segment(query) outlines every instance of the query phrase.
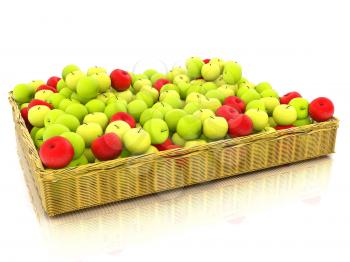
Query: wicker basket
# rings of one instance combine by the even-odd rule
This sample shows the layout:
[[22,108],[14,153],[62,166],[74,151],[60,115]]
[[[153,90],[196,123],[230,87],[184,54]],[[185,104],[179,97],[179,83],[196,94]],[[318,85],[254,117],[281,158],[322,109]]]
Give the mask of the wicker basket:
[[33,142],[22,118],[19,109],[10,91],[9,100],[12,108],[17,138],[30,172],[34,177],[44,210],[51,216],[85,208],[173,189],[258,170],[313,158],[333,153],[335,145],[338,120],[334,118],[329,121],[280,131],[272,133],[262,133],[239,138],[223,140],[192,148],[183,148],[165,151],[154,154],[143,155],[56,170],[48,170],[43,167]]

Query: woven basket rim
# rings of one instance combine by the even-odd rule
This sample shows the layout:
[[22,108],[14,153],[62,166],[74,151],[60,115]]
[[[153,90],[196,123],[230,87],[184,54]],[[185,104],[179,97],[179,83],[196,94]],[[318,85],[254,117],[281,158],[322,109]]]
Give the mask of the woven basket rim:
[[50,180],[58,180],[77,176],[90,175],[96,171],[101,170],[106,170],[120,166],[133,165],[141,165],[150,161],[158,160],[164,158],[179,158],[186,157],[197,154],[205,150],[210,150],[232,146],[237,146],[252,143],[258,141],[269,140],[302,133],[310,133],[324,129],[338,128],[339,120],[335,117],[325,122],[317,122],[309,125],[291,128],[290,129],[278,130],[275,132],[258,133],[247,136],[221,140],[190,148],[181,148],[158,152],[145,155],[133,156],[95,163],[91,163],[75,167],[67,167],[60,169],[46,169],[42,164],[38,152],[22,117],[21,118],[20,110],[14,99],[12,91],[8,92],[8,98],[14,112],[16,120],[19,125],[24,139],[29,146],[31,153],[30,157],[35,163],[36,171],[39,175],[41,179]]

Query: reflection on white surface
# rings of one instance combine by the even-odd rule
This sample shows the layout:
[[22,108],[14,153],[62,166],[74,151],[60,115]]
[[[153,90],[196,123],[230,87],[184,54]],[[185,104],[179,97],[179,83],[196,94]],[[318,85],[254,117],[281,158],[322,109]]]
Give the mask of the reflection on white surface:
[[316,159],[291,165],[221,180],[206,184],[140,198],[89,209],[52,218],[48,218],[43,211],[39,198],[31,177],[26,172],[25,177],[43,234],[51,252],[56,256],[75,256],[86,255],[103,252],[112,256],[120,254],[123,250],[143,242],[154,240],[159,240],[173,233],[184,232],[201,226],[218,223],[236,227],[244,223],[246,219],[268,210],[291,203],[300,202],[308,206],[319,205],[322,193],[326,190],[331,173],[332,159],[327,157]]

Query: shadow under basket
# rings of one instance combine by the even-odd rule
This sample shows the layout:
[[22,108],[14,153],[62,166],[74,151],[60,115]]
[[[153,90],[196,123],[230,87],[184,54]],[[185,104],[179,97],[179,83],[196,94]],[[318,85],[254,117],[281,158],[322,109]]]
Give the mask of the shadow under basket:
[[146,155],[130,157],[55,170],[45,169],[42,164],[34,144],[21,116],[19,108],[10,91],[9,98],[12,109],[18,143],[20,157],[24,158],[33,177],[44,209],[50,217],[68,212],[118,201],[183,187],[232,176],[276,166],[283,165],[334,153],[338,121],[335,117],[328,121],[279,131],[271,133],[261,133],[243,137],[218,141],[195,147],[175,149]]

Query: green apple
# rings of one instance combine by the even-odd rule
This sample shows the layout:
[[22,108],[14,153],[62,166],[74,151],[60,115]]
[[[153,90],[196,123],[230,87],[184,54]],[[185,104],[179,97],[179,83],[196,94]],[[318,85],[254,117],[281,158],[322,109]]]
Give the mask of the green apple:
[[111,98],[114,99],[117,97],[111,92],[109,90],[108,92],[104,92],[98,95],[96,99],[100,100],[101,101],[105,104],[108,104],[108,102]]
[[80,68],[77,66],[73,64],[72,64],[65,66],[62,71],[62,77],[65,81],[67,75],[72,72],[76,71],[80,71]]
[[95,157],[91,149],[92,148],[85,148],[84,152],[83,153],[84,157],[85,156],[89,163],[94,163],[95,161]]
[[122,149],[122,151],[118,158],[126,158],[132,155],[131,154],[125,147]]
[[153,98],[153,103],[157,101],[158,101],[159,93],[156,89],[150,86],[145,86],[141,87],[141,88],[139,92],[143,92],[149,95]]
[[264,97],[259,100],[264,103],[266,110],[266,111],[269,115],[273,115],[272,114],[275,108],[279,105],[280,105],[279,99],[275,97]]
[[221,117],[214,116],[210,116],[203,121],[203,134],[208,138],[212,140],[217,140],[225,138],[226,135],[228,130],[228,124],[225,118]]
[[214,82],[217,86],[218,87],[222,86],[223,85],[227,83],[224,81],[223,75],[220,75]]
[[241,79],[242,75],[242,70],[241,66],[237,63],[232,61],[229,61],[225,63],[223,73],[223,78],[226,84],[235,84]]
[[264,111],[266,111],[265,104],[262,100],[254,100],[250,102],[246,105],[246,111],[248,111],[250,109],[258,109]]
[[160,91],[160,93],[167,91],[177,91],[175,92],[180,93],[180,91],[179,87],[173,84],[169,83],[164,85],[163,85]]
[[96,123],[92,122],[90,123],[85,123],[81,125],[77,128],[76,133],[82,137],[87,147],[90,147],[91,143],[97,138],[103,135],[103,131],[101,127],[102,126]]
[[69,105],[74,104],[72,100],[66,98],[66,99],[61,100],[61,102],[59,104],[58,109],[63,110],[61,111],[65,111]]
[[152,108],[147,108],[149,109],[144,110],[141,115],[140,118],[140,124],[143,126],[148,120],[153,119],[163,119],[163,114],[160,110]]
[[200,109],[193,113],[193,117],[194,116],[200,119],[202,122],[203,124],[204,120],[205,120],[210,117],[215,116],[215,114],[212,110],[208,109]]
[[59,95],[60,94],[67,98],[71,98],[70,97],[73,92],[70,88],[66,87],[64,88],[63,88],[59,91]]
[[208,92],[210,90],[216,89],[219,87],[214,83],[216,82],[207,82],[203,84],[202,83],[202,87],[204,91],[204,93]]
[[238,89],[236,93],[236,97],[237,95],[240,99],[242,97],[244,93],[251,89],[253,89],[248,86],[249,85],[243,84],[245,85],[239,85]]
[[50,111],[45,115],[44,123],[45,127],[50,126],[48,125],[54,124],[58,117],[64,114],[65,114],[65,112],[61,110],[57,109],[54,109]]
[[34,127],[33,127],[30,132],[30,135],[33,141],[35,140],[35,136],[38,131],[39,130],[42,128]]
[[47,102],[49,102],[49,98],[53,93],[54,95],[54,92],[50,90],[40,90],[35,93],[34,98],[37,99]]
[[186,74],[186,69],[179,67],[174,67],[173,69],[168,72],[166,76],[169,81],[172,82],[173,82],[176,76]]
[[146,103],[143,100],[137,99],[132,101],[127,105],[127,109],[128,113],[132,115],[134,119],[138,122],[141,115],[143,111],[147,109],[148,107]]
[[203,99],[201,104],[202,108],[209,109],[213,111],[213,112],[217,112],[215,111],[222,105],[219,99],[215,98],[209,98],[205,97],[205,99]]
[[44,133],[43,134],[43,141],[45,141],[53,137],[58,136],[65,132],[69,132],[70,131],[66,126],[59,124],[52,124],[48,126],[47,126]]
[[168,104],[174,108],[182,108],[183,106],[183,102],[180,98],[180,96],[176,91],[172,90],[168,90],[168,91],[163,92],[160,94],[159,101]]
[[90,76],[96,74],[102,73],[107,74],[107,70],[104,68],[96,66],[88,68],[87,72],[87,76]]
[[299,119],[292,123],[294,124],[291,125],[296,126],[303,126],[307,125],[312,124],[312,120],[308,117],[307,117],[303,119]]
[[170,130],[170,131],[175,132],[176,130],[177,124],[180,119],[184,116],[187,115],[186,111],[185,111],[181,109],[173,109],[171,110],[170,110],[164,115],[164,119],[168,126]]
[[174,133],[171,139],[172,141],[175,145],[182,146],[183,148],[184,144],[185,146],[186,140],[181,137],[178,133]]
[[193,102],[198,103],[200,104],[205,98],[205,96],[199,93],[195,92],[188,94],[186,98],[186,102],[187,104]]
[[76,89],[77,94],[81,97],[83,98],[90,99],[97,97],[99,91],[99,87],[98,82],[96,79],[91,76],[83,76],[79,81],[77,84]]
[[203,79],[194,79],[196,80],[191,80],[190,83],[192,85],[202,85],[207,82]]
[[154,144],[162,144],[169,136],[169,129],[166,122],[164,120],[160,119],[150,119],[145,123],[143,127],[149,134],[151,138],[151,143]]
[[151,107],[154,103],[154,101],[153,96],[149,93],[142,91],[141,91],[136,94],[136,99],[138,99],[144,101],[147,105],[147,107]]
[[196,102],[191,102],[187,103],[183,109],[187,114],[192,114],[197,111],[201,109],[202,107],[200,103]]
[[215,63],[219,65],[220,67],[221,72],[223,71],[225,63],[224,60],[214,57],[216,58],[211,58],[210,61],[210,63]]
[[13,96],[16,102],[19,103],[28,103],[33,97],[35,90],[33,87],[28,84],[19,84],[15,86],[13,90]]
[[135,82],[142,79],[148,79],[147,75],[143,74],[133,74],[132,77],[132,84],[133,86]]
[[196,139],[198,140],[187,141],[184,146],[185,148],[189,148],[197,146],[206,145],[207,143],[207,141],[202,139]]
[[261,93],[261,97],[272,97],[279,98],[279,96],[277,92],[275,90],[271,89],[267,89],[262,92]]
[[42,86],[40,85],[45,85],[46,83],[44,81],[40,80],[33,80],[27,84],[32,87],[34,91],[36,91],[38,87]]
[[185,74],[180,74],[176,76],[175,76],[173,80],[173,82],[176,86],[177,85],[181,83],[189,83],[190,81],[189,77]]
[[106,127],[105,134],[109,133],[113,133],[117,135],[120,139],[122,139],[124,134],[130,129],[131,129],[129,125],[129,124],[124,121],[119,120],[117,121],[112,122]]
[[108,104],[105,108],[104,112],[108,118],[109,120],[115,114],[119,112],[127,112],[127,106],[122,101],[118,101],[118,102]]
[[[83,105],[75,103],[72,103],[68,105],[65,110],[66,113],[69,114],[73,115],[78,118],[79,121],[82,122],[84,118],[88,113],[88,112],[87,108]],[[60,110],[61,108],[61,103],[60,105]],[[64,100],[61,102],[62,103]]]
[[116,96],[121,99],[123,99],[129,103],[132,101],[134,96],[132,92],[130,91],[132,90],[127,89],[129,90],[126,90],[122,92],[117,92],[117,95]]
[[27,108],[29,104],[30,103],[24,103],[20,105],[20,110],[24,109],[22,108]]
[[271,133],[276,132],[276,129],[270,126],[265,127],[262,131],[259,132],[266,133]]
[[148,69],[144,71],[143,74],[146,75],[150,80],[152,76],[157,73],[157,70],[153,69]]
[[191,140],[199,138],[201,134],[202,128],[202,123],[200,119],[192,115],[186,115],[179,120],[177,125],[176,132],[182,137],[187,140]]
[[202,84],[190,84],[189,89],[188,87],[186,95],[188,96],[193,93],[199,93],[204,95],[206,93],[206,89],[204,88]]
[[223,93],[223,95],[225,98],[229,96],[234,96],[235,94],[235,89],[233,85],[224,85],[220,86],[220,87],[215,90],[217,90]]
[[156,147],[151,145],[147,151],[144,153],[147,154],[156,153],[160,151],[156,148]]
[[156,103],[151,107],[158,110],[162,112],[163,116],[164,115],[170,110],[174,108],[170,105],[166,103],[160,102],[158,102]]
[[39,127],[43,127],[45,124],[45,119],[46,115],[50,112],[50,108],[46,106],[42,105],[38,105],[30,108],[28,114],[28,119],[32,126]]
[[60,124],[66,126],[70,131],[75,132],[78,127],[79,127],[80,123],[78,119],[78,118],[73,115],[69,114],[64,114],[59,116],[58,116],[55,121],[56,124]]
[[131,154],[136,155],[142,154],[146,152],[149,148],[151,145],[151,138],[148,132],[141,128],[133,128],[129,130],[123,135],[123,143],[125,147]]
[[223,92],[219,90],[219,88],[217,89],[210,90],[204,95],[208,98],[215,98],[217,99],[222,103],[226,97],[224,93],[221,93]]
[[253,124],[254,130],[259,131],[263,130],[266,126],[268,126],[269,119],[268,114],[264,111],[257,109],[251,109],[245,112],[245,114],[252,120]]
[[83,165],[90,163],[89,162],[85,155],[81,155],[79,158],[74,160],[74,157],[73,159],[68,165],[67,167],[75,167]]
[[57,84],[56,88],[59,93],[63,88],[68,88],[66,84],[65,83],[64,79],[60,79],[57,83]]
[[71,95],[70,99],[74,102],[76,103],[85,104],[90,101],[90,99],[84,98],[80,96],[75,92],[74,91]]
[[110,76],[105,73],[97,73],[90,76],[93,78],[97,81],[98,85],[98,92],[101,93],[105,92],[109,90],[111,86],[111,81]]
[[108,123],[108,119],[106,115],[104,113],[100,112],[94,112],[89,114],[88,114],[84,117],[83,122],[84,123],[96,123],[100,125],[103,131],[105,129]]
[[153,85],[157,80],[162,79],[167,79],[166,75],[165,75],[161,73],[155,73],[155,75],[154,73],[150,79],[152,84]]
[[35,136],[33,140],[34,140],[34,143],[37,148],[40,148],[44,141],[43,140],[43,135],[45,131],[45,128],[40,128],[35,134]]
[[259,93],[261,93],[266,90],[271,90],[272,88],[272,86],[267,82],[262,82],[258,84],[255,87],[256,91]]
[[209,62],[209,63],[203,65],[201,69],[201,74],[203,78],[207,81],[213,81],[217,79],[221,73],[221,69],[219,64],[217,63],[213,63]]
[[272,127],[276,127],[277,125],[277,123],[275,122],[273,117],[269,117],[268,122],[269,126]]
[[308,101],[304,98],[299,97],[292,99],[289,103],[289,105],[293,106],[296,109],[297,113],[297,119],[304,119],[308,117],[309,113],[308,114],[309,109],[309,105]]
[[85,106],[87,109],[89,113],[98,112],[104,112],[105,108],[105,104],[100,100],[96,99],[93,99],[89,101],[89,102],[85,104]]
[[273,113],[273,117],[275,121],[278,125],[290,125],[294,123],[297,119],[297,112],[295,108],[293,106],[282,104],[283,105],[279,105],[274,109]]
[[255,100],[257,100],[261,98],[260,94],[254,89],[250,89],[245,92],[244,93],[241,97],[241,98],[245,103],[246,104],[247,104],[252,101]]
[[196,57],[192,57],[188,59],[187,58],[186,63],[187,75],[192,79],[196,79],[200,77],[201,77],[201,70],[204,64],[204,63],[201,58]]
[[61,95],[63,94],[58,93],[54,93],[49,97],[48,102],[55,108],[59,108],[59,105],[62,100],[65,99],[65,96]]
[[138,92],[139,92],[142,87],[145,86],[152,86],[152,82],[148,79],[142,79],[135,81],[133,85],[133,86],[137,93]]
[[81,79],[85,77],[85,74],[81,71],[73,71],[66,76],[65,81],[66,86],[72,90],[73,91],[75,91],[78,83],[80,80]]

